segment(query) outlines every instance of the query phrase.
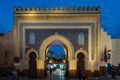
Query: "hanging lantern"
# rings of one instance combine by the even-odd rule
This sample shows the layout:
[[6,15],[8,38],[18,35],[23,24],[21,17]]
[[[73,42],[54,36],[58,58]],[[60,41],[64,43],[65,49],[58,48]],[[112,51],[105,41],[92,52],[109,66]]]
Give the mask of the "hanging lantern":
[[48,63],[51,64],[55,63],[54,62],[53,58],[50,58]]

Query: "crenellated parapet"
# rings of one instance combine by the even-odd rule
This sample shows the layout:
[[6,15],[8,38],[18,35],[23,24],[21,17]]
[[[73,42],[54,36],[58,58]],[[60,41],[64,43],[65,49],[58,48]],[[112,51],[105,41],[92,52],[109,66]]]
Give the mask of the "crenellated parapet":
[[28,12],[33,13],[48,13],[46,12],[51,13],[100,13],[100,6],[95,7],[97,6],[87,6],[89,7],[83,6],[76,6],[78,7],[74,6],[74,7],[71,6],[67,7],[69,6],[66,6],[62,7],[31,7],[33,8],[29,7],[28,8],[24,7],[23,8],[21,7],[16,8],[16,6],[14,9],[14,13],[30,13]]

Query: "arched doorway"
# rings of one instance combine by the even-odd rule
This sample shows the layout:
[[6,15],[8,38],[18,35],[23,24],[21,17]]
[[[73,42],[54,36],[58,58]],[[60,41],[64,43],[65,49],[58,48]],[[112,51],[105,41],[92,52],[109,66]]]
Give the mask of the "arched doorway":
[[83,71],[85,70],[85,55],[81,52],[79,52],[77,56],[78,62],[77,60],[77,65],[78,77],[81,78],[82,72]]
[[29,77],[35,78],[36,76],[37,78],[37,74],[36,63],[36,56],[35,52],[31,52],[29,55]]
[[50,44],[56,40],[59,41],[65,45],[68,50],[67,52],[68,54],[68,59],[73,59],[74,57],[74,48],[71,42],[70,41],[70,40],[63,36],[56,33],[56,34],[50,36],[43,41],[40,47],[39,52],[40,54],[41,52],[40,57],[42,60],[45,60],[46,49]]
[[51,43],[53,43],[55,41],[61,42],[63,45],[60,46],[64,47],[64,51],[65,50],[67,54],[65,55],[67,55],[66,58],[67,56],[66,61],[66,65],[67,63],[66,67],[67,69],[66,70],[68,74],[66,75],[69,76],[69,60],[74,59],[74,48],[70,40],[63,36],[58,34],[59,33],[55,33],[55,34],[48,37],[43,41],[39,49],[39,53],[42,53],[39,55],[39,59],[40,57],[42,61],[43,59],[43,65],[41,64],[43,66],[45,66],[44,68],[45,72],[44,70],[46,76],[46,74],[46,55],[48,50],[51,45]]
[[77,64],[77,70],[83,71],[84,69],[85,71],[85,60],[84,62],[85,58],[85,56],[81,51],[79,54],[78,52],[77,59],[78,59]]
[[67,65],[67,50],[64,44],[57,40],[56,40],[51,43],[49,44],[51,45],[47,45],[49,46],[45,49],[47,50],[46,53],[46,68],[47,76],[58,76],[62,78],[63,79],[67,70],[68,66]]

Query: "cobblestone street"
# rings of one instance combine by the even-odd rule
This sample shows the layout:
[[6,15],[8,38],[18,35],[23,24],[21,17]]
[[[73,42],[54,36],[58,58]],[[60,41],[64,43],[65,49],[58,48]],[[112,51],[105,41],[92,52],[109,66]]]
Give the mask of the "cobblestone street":
[[[66,79],[62,77],[55,77],[41,78],[36,78],[36,79],[25,77],[18,77],[18,79],[16,80],[80,80],[76,78],[74,78]],[[92,77],[85,79],[88,80],[120,80],[120,77],[116,76],[116,79],[112,79],[109,75],[109,77]],[[0,80],[15,80],[11,77],[13,76],[10,76],[6,77],[0,77]]]

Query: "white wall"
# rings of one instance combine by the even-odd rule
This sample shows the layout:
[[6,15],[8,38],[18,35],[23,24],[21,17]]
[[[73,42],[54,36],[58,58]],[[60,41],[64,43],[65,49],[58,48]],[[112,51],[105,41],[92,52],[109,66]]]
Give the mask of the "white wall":
[[117,66],[119,62],[120,64],[120,39],[112,39],[112,49],[113,47],[112,52],[112,64],[116,65]]
[[[100,64],[101,66],[105,66],[106,64],[104,61],[104,55],[105,45],[107,50],[111,50],[112,52],[112,41],[110,36],[108,35],[107,34],[107,33],[102,30],[104,29],[101,29],[100,40],[99,47],[100,49],[99,50],[100,54],[99,52],[100,56]],[[110,53],[111,53],[111,52],[110,51]]]

